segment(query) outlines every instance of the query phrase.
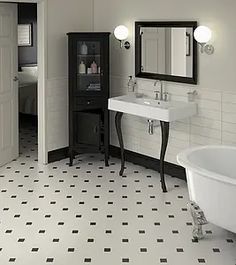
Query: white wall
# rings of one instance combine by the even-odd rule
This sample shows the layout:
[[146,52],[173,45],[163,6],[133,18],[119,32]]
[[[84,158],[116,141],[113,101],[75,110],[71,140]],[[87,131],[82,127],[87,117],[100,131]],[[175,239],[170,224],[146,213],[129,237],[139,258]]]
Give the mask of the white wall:
[[[176,164],[176,154],[180,151],[190,146],[205,144],[236,144],[236,69],[235,65],[236,53],[235,44],[236,40],[235,29],[236,19],[235,15],[236,5],[236,0],[227,0],[223,1],[219,0],[204,1],[186,0],[150,0],[146,1],[136,0],[130,0],[125,2],[114,0],[100,0],[94,2],[94,27],[95,31],[112,31],[118,24],[124,24],[128,26],[131,32],[130,39],[132,46],[131,50],[119,50],[119,44],[112,35],[111,50],[111,95],[114,96],[127,93],[127,88],[126,84],[128,76],[134,74],[134,22],[138,20],[197,20],[200,24],[204,24],[210,27],[213,31],[213,43],[215,47],[215,51],[214,55],[210,56],[203,54],[199,54],[199,85],[197,86],[166,82],[165,86],[175,100],[186,100],[186,93],[197,88],[198,94],[197,102],[199,107],[198,115],[193,118],[173,123],[171,127],[170,140],[167,155],[167,160]],[[154,136],[148,136],[146,121],[136,117],[125,115],[123,121],[123,131],[126,148],[137,152],[155,157],[159,157],[160,145],[160,128],[156,128]],[[154,92],[153,81],[138,79],[138,90],[150,96],[154,97]],[[117,139],[114,127],[114,122],[112,122],[111,135],[111,144],[117,145]]]
[[75,31],[93,31],[93,0],[48,0],[47,29],[48,29],[47,36],[48,69],[47,70],[47,120],[48,142],[48,151],[54,150],[68,146],[68,64],[67,37],[65,33]]

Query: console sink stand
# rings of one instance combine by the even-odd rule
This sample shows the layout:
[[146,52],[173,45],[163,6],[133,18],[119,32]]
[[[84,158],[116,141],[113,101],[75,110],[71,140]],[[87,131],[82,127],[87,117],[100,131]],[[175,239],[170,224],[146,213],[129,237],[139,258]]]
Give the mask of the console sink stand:
[[[167,147],[168,143],[169,133],[169,122],[161,121],[160,120],[162,139],[161,149],[160,160],[160,170],[161,184],[162,190],[165,194],[167,192],[166,183],[165,185],[164,165],[164,161]],[[123,112],[116,112],[115,119],[115,124],[119,142],[121,154],[121,168],[119,174],[121,176],[123,176],[125,167],[125,156],[124,145],[121,127],[121,121],[123,114]]]

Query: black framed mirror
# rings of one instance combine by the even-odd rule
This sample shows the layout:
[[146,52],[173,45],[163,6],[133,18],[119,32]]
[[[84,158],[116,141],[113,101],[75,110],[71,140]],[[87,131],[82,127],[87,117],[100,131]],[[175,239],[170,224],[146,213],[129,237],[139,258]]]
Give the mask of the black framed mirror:
[[197,21],[139,21],[135,23],[135,76],[142,78],[163,80],[177,82],[193,84],[197,84],[197,43],[195,40],[193,35],[194,31],[197,27]]

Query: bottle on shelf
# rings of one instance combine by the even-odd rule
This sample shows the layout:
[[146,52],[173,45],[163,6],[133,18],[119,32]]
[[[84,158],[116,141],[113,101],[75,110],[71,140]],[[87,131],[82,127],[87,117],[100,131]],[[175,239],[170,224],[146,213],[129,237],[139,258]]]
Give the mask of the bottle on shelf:
[[82,74],[86,74],[86,67],[83,61],[81,61],[79,67],[79,73]]
[[92,70],[91,67],[88,67],[87,70],[87,74],[92,74]]
[[93,63],[91,65],[92,74],[97,74],[97,65],[95,61],[93,61]]
[[83,42],[81,46],[81,47],[80,51],[81,55],[87,55],[88,53],[88,48],[85,42]]

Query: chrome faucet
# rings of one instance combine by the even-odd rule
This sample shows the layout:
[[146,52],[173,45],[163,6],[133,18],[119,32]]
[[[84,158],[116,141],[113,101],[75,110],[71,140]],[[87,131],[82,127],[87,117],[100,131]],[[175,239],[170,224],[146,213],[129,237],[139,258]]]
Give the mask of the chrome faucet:
[[160,80],[156,80],[154,84],[154,87],[156,87],[158,82],[159,84],[160,82],[160,92],[159,90],[153,91],[157,94],[156,95],[155,99],[157,100],[164,101],[168,101],[168,92],[163,92],[163,82]]

